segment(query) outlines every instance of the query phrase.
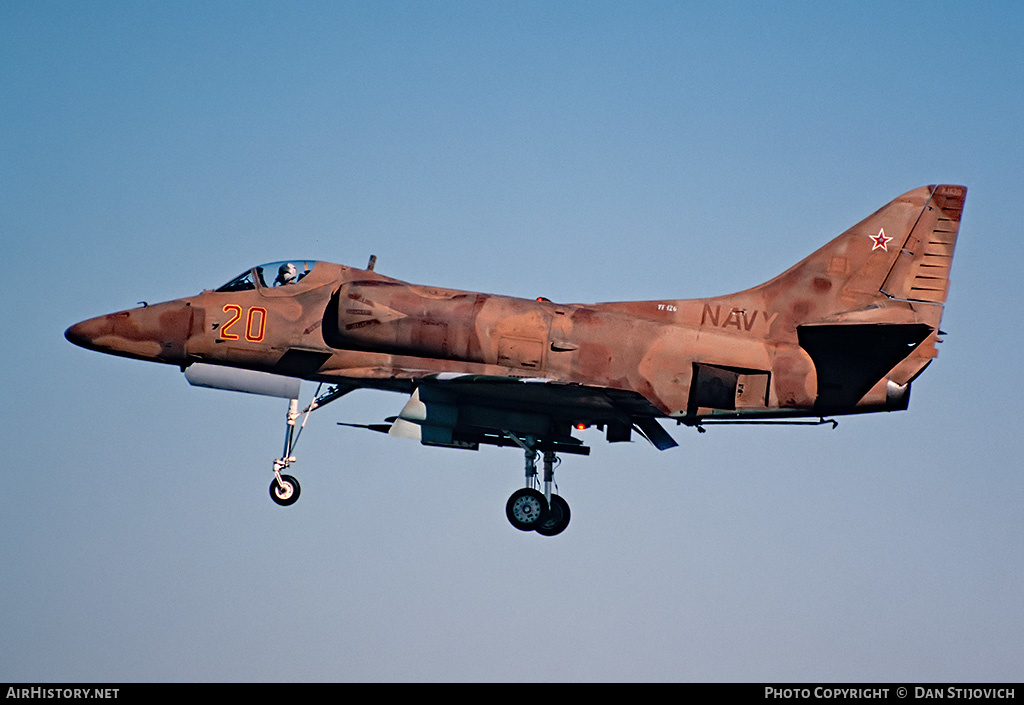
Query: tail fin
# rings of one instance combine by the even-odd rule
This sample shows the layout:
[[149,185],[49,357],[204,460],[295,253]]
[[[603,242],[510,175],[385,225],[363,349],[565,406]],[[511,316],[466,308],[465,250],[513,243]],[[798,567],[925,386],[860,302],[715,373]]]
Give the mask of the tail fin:
[[824,409],[849,409],[855,405],[890,410],[906,407],[910,384],[936,356],[940,322],[949,287],[949,275],[966,193],[964,186],[941,185],[918,188],[892,201],[777,278],[757,288],[770,310],[779,311],[784,331],[796,332],[799,344],[813,359],[818,379],[817,407]]
[[938,304],[927,322],[936,325],[948,292],[950,268],[966,192],[966,187],[954,185],[933,185],[911,191],[894,200],[776,278],[746,293],[757,293],[794,326],[809,323],[848,320],[878,320],[865,312],[885,302]]
[[897,256],[880,290],[884,295],[895,299],[943,304],[946,300],[949,284],[949,275],[966,193],[966,187],[949,185],[940,185],[933,188],[930,199],[919,219],[900,248]]

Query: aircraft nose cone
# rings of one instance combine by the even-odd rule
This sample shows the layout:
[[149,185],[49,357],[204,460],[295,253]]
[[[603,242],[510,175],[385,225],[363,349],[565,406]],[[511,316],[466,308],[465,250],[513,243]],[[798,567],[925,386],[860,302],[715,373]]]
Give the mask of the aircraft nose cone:
[[81,328],[81,323],[70,326],[65,330],[64,335],[67,340],[73,344],[81,346],[84,340],[84,334]]
[[98,332],[98,322],[100,319],[93,318],[75,324],[66,329],[64,334],[66,339],[70,342],[78,346],[85,348],[94,348],[93,342]]
[[65,331],[65,337],[71,343],[90,350],[139,359],[179,364],[186,360],[185,347],[191,321],[191,309],[189,304],[177,300],[109,314],[85,320],[70,327]]

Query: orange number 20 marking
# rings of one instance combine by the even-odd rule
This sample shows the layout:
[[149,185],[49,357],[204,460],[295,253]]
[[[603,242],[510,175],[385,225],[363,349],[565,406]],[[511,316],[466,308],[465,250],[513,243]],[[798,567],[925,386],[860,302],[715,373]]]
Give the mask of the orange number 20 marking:
[[[250,307],[248,311],[245,330],[245,339],[250,342],[261,342],[264,338],[267,313],[266,309],[261,307]],[[229,332],[230,328],[241,319],[243,308],[234,304],[226,304],[222,310],[226,313],[231,313],[231,318],[220,328],[220,338],[226,340],[239,340],[239,335]]]
[[[259,342],[263,340],[265,331],[265,324],[267,312],[266,309],[259,307],[251,307],[248,313],[246,330],[245,335],[246,339],[251,342]],[[258,324],[258,328],[253,333],[255,314],[259,313]]]
[[225,313],[233,312],[233,317],[221,328],[220,335],[221,338],[227,340],[238,340],[239,336],[228,332],[231,326],[238,321],[241,316],[242,311],[241,307],[233,304],[226,304],[222,309]]

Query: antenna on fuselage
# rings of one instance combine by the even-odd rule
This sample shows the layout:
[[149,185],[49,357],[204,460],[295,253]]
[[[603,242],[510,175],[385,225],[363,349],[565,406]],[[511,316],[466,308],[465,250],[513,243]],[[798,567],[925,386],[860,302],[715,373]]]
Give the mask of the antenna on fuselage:
[[367,271],[373,271],[376,263],[377,258],[376,255],[371,255],[367,267]]

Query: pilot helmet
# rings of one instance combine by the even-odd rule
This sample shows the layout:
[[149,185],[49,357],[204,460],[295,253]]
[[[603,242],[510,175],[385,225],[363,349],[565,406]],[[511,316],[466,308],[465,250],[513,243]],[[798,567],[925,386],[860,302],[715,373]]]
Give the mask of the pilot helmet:
[[297,269],[295,265],[289,262],[281,265],[275,283],[281,285],[293,283],[295,282],[297,274]]

